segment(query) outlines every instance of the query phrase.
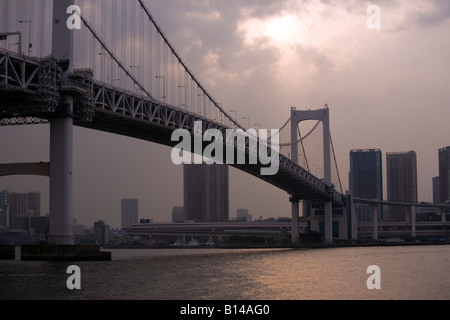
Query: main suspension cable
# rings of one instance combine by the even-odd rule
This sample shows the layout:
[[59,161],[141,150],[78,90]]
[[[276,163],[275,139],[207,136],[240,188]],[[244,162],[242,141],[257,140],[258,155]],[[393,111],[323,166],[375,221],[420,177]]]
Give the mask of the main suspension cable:
[[330,140],[332,148],[333,156],[334,156],[334,160],[336,168],[338,179],[340,187],[341,194],[343,194],[343,190],[340,176],[339,169],[337,163],[335,151],[331,134],[330,132]]
[[213,103],[215,107],[219,110],[233,123],[239,128],[245,130],[243,126],[242,126],[227,113],[212,97],[204,88],[194,75],[190,70],[167,38],[162,31],[162,30],[156,22],[145,5],[142,0],[138,0],[138,1],[148,17],[155,27],[157,31],[161,36],[165,43],[167,45],[183,67],[190,76],[192,80],[196,83],[198,87],[209,100]]

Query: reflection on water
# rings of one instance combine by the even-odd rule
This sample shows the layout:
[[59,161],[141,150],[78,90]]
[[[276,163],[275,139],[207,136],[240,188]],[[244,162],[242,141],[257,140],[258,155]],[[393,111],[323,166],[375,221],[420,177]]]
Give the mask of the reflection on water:
[[[103,262],[75,262],[81,269],[81,290],[67,290],[67,267],[73,263],[55,262],[0,261],[0,299],[89,299],[208,300],[234,300],[238,299],[259,300],[352,299],[450,299],[450,275],[447,270],[450,260],[450,246],[425,246],[421,247],[389,247],[280,250],[188,249],[111,249],[113,261]],[[365,284],[369,275],[366,271],[369,265],[378,265],[381,269],[381,290],[369,290]]]

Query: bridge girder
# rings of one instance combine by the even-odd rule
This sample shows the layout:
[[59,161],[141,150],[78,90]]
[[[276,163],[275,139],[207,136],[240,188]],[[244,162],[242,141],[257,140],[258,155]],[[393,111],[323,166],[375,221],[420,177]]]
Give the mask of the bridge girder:
[[[21,70],[29,70],[28,80],[19,83],[27,84],[26,88],[21,88],[18,81],[13,87],[5,80],[9,71],[0,68],[0,125],[5,125],[39,123],[45,123],[60,111],[52,101],[60,96],[69,94],[74,97],[74,110],[72,114],[74,125],[78,126],[123,135],[172,147],[178,143],[171,141],[172,132],[177,129],[188,129],[193,136],[195,121],[202,121],[204,131],[211,129],[218,129],[224,133],[228,128],[220,123],[177,107],[94,80],[89,70],[75,70],[60,84],[60,67],[56,61],[41,61],[7,52],[3,50],[0,53],[0,60],[4,66],[7,60],[15,59],[13,65],[20,66]],[[279,156],[279,172],[273,176],[264,176],[260,175],[261,164],[254,165],[246,164],[233,164],[232,166],[257,177],[285,191],[289,194],[304,200],[327,201],[331,199],[336,205],[342,205],[345,201],[344,196],[329,188],[324,181],[316,177],[283,155]],[[46,95],[40,95],[39,79],[37,75],[42,74],[44,69],[46,76],[45,86]],[[14,104],[9,104],[11,93],[21,92],[20,99]],[[247,144],[245,152],[249,152]],[[48,72],[49,67],[54,73]]]
[[50,177],[50,163],[46,162],[41,162],[39,163],[26,163],[4,164],[0,164],[0,177],[4,176],[19,175],[30,175]]

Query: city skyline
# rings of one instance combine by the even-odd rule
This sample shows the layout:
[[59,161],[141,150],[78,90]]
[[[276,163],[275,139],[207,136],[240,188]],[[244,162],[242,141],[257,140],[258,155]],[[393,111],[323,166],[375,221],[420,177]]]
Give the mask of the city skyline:
[[[447,4],[439,1],[381,2],[382,30],[367,30],[367,5],[359,3],[328,5],[319,1],[308,1],[301,6],[289,1],[235,2],[225,4],[206,2],[158,1],[151,1],[149,8],[168,37],[197,76],[227,109],[238,109],[237,118],[250,117],[250,127],[257,123],[268,129],[279,127],[288,118],[291,105],[299,109],[318,108],[329,103],[332,135],[341,176],[348,172],[348,150],[360,148],[380,148],[384,153],[413,149],[417,152],[419,201],[432,202],[432,178],[439,174],[437,150],[449,145],[450,130],[448,126],[449,110],[447,59],[450,49],[447,33],[449,22]],[[142,141],[75,127],[74,146],[74,217],[88,225],[101,218],[116,227],[120,226],[120,211],[116,204],[121,198],[134,197],[141,199],[142,212],[156,220],[170,221],[172,207],[182,201],[182,168],[170,164],[170,148]],[[248,208],[256,216],[286,216],[291,212],[287,194],[230,167],[230,213],[241,207]],[[0,163],[48,161],[48,125],[38,126],[1,128],[0,146],[4,151],[0,156]],[[36,190],[42,193],[42,214],[48,213],[48,178],[8,177],[0,179],[0,188],[22,192]],[[344,178],[344,190],[350,188]]]
[[[400,173],[396,171],[396,175],[394,179],[406,179],[407,181],[403,183],[409,183],[413,180],[417,179],[417,154],[413,151],[403,152],[399,151],[395,152],[390,152],[386,153],[386,163],[382,160],[384,155],[381,149],[355,149],[350,151],[350,163],[360,161],[360,159],[355,160],[355,154],[361,154],[376,153],[379,159],[377,161],[381,162],[377,165],[382,171],[377,173],[381,175],[381,194],[387,196],[382,196],[384,200],[392,201],[409,202],[414,203],[425,202],[434,203],[434,197],[436,196],[435,189],[436,188],[440,189],[442,187],[439,183],[439,176],[435,177],[432,177],[432,181],[433,199],[430,201],[419,201],[413,199],[417,199],[417,183],[412,187],[414,191],[414,196],[410,195],[412,200],[403,199],[392,197],[392,194],[397,194],[395,193],[401,192],[397,190],[393,192],[389,193],[389,160],[398,167],[394,169],[398,171],[401,166],[405,163],[400,164],[401,160],[405,161],[405,158],[413,158],[413,162],[408,165],[413,165],[413,168],[409,167],[406,170],[412,169],[414,173],[414,177],[409,178],[405,176],[405,172]],[[138,209],[138,205],[139,199],[134,198],[130,199],[125,198],[121,200],[121,211],[120,215],[121,219],[121,225],[112,227],[118,229],[122,229],[125,227],[123,225],[125,220],[127,220],[124,213],[130,211],[134,212],[132,219],[137,221],[133,224],[137,224],[139,219]],[[173,221],[174,217],[174,210],[177,208],[179,212],[181,209],[185,210],[183,206],[179,206],[173,205],[170,214],[170,218],[161,220],[157,220],[154,222],[160,222]],[[40,196],[40,192],[34,192],[20,193],[6,189],[4,189],[0,194],[2,197],[4,196],[3,191],[5,191],[10,195],[32,195],[36,194]],[[365,198],[369,199],[372,196],[368,196],[371,192],[366,190],[363,194],[353,192],[353,196]],[[444,148],[439,148],[439,157],[450,149],[450,147],[446,147]],[[236,211],[236,217],[230,215],[228,219],[239,218],[238,211],[243,210],[248,211],[248,209],[242,209],[238,207]],[[371,220],[370,214],[367,208],[365,215],[363,212],[363,215],[368,217],[367,222]],[[275,213],[260,217],[267,218],[273,218],[277,215]],[[349,171],[348,180],[349,185],[351,185],[352,173],[353,172]],[[389,209],[389,213],[386,213],[387,219],[393,219]],[[184,183],[186,189],[186,170],[184,170]],[[39,208],[35,209],[40,215],[41,209],[41,205]],[[359,203],[357,207],[364,207],[366,206]],[[374,161],[366,159],[367,164]],[[89,225],[89,223],[84,223],[87,221],[82,221],[84,222],[79,224]],[[110,220],[113,220],[117,217],[109,217]],[[200,165],[189,165],[192,167],[197,167]],[[358,212],[365,209],[357,208]],[[400,168],[400,170],[406,171],[405,168]],[[91,223],[93,225],[98,220],[96,220]],[[192,175],[195,170],[190,170]],[[211,166],[206,164],[201,165],[202,166]],[[186,220],[189,220],[185,212]],[[0,214],[5,214],[4,212],[0,211]],[[382,210],[379,215],[383,215]],[[49,214],[47,213],[42,215],[45,216]],[[3,201],[0,201],[0,204],[3,204]],[[388,168],[385,170],[383,170],[384,167]],[[441,164],[445,161],[441,160]],[[441,158],[448,160],[448,158]],[[350,187],[348,190],[352,191]],[[186,200],[186,193],[184,196]],[[383,191],[387,189],[387,192]],[[149,219],[153,221],[155,219]],[[396,163],[391,161],[396,161]],[[178,217],[180,214],[178,212]],[[352,168],[352,165],[349,166]],[[108,218],[105,219],[108,221]],[[40,198],[39,203],[40,205]]]

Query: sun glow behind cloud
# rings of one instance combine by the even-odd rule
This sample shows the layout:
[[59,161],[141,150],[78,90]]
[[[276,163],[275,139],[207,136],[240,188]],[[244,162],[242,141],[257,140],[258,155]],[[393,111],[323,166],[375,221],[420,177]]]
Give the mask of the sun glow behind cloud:
[[251,44],[256,40],[260,38],[268,38],[271,44],[277,46],[281,47],[301,42],[305,40],[305,23],[296,16],[294,15],[284,15],[286,16],[274,17],[266,19],[252,18],[245,21],[240,25],[240,29],[245,35],[246,43]]
[[414,23],[419,12],[432,12],[433,6],[421,1],[413,3],[391,3],[382,5],[382,23],[381,30],[372,31],[367,28],[367,20],[369,16],[367,9],[367,4],[332,5],[317,1],[308,1],[302,3],[290,4],[286,8],[271,15],[253,15],[249,13],[242,18],[238,25],[238,31],[242,36],[244,45],[251,47],[276,48],[279,52],[276,77],[281,82],[287,79],[296,79],[295,87],[301,85],[310,81],[328,75],[333,76],[344,73],[358,65],[367,64],[371,60],[379,60],[380,55],[375,56],[374,52],[383,52],[379,45],[389,43],[395,46],[398,41],[402,41],[403,33],[410,31],[415,28]]
[[274,47],[280,52],[276,77],[281,81],[290,78],[303,79],[320,75],[324,73],[338,72],[353,62],[359,51],[361,34],[368,32],[365,23],[367,18],[365,12],[350,12],[343,9],[330,10],[330,7],[317,3],[313,5],[295,10],[284,11],[276,15],[261,17],[249,17],[241,21],[238,28],[243,37],[245,45],[254,46],[264,40],[265,47]]

